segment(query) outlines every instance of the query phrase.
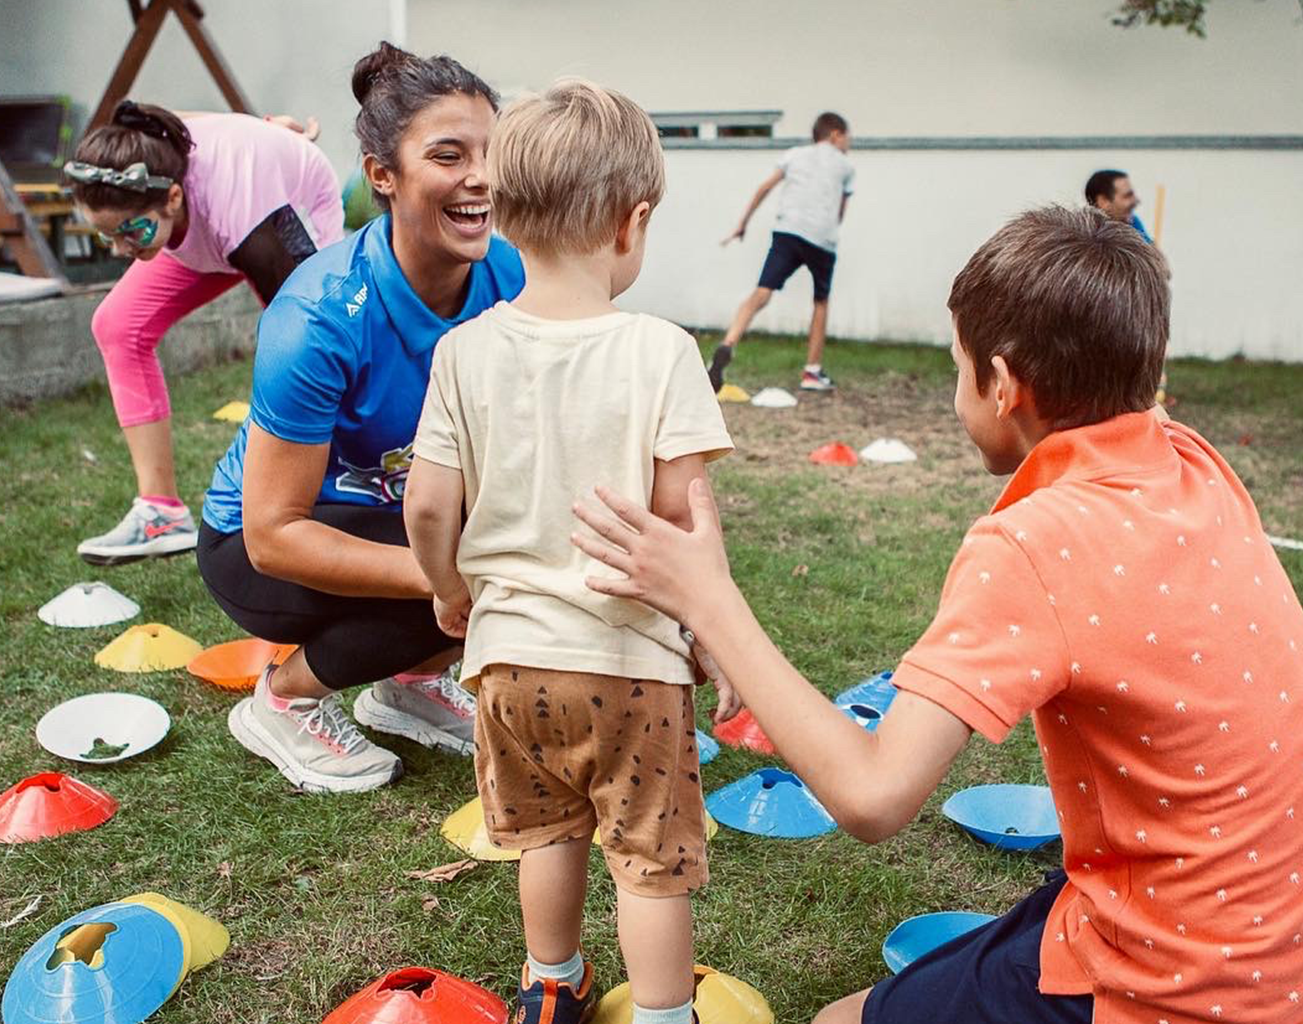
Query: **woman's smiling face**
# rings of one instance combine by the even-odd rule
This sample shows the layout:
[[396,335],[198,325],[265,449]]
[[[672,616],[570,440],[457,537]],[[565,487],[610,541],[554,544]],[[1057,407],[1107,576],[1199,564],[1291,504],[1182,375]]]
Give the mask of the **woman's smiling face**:
[[400,140],[396,169],[375,169],[381,179],[387,179],[387,193],[395,223],[425,251],[441,253],[456,263],[470,263],[484,258],[488,249],[491,230],[491,210],[484,166],[489,139],[497,114],[484,96],[456,93],[434,100],[414,117]]

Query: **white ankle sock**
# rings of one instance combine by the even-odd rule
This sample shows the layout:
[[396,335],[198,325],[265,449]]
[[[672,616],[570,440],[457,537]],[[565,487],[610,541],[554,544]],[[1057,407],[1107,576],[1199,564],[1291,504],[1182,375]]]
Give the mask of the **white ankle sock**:
[[804,372],[818,374],[821,370],[821,363],[807,363],[804,368]]
[[548,964],[538,961],[531,955],[527,955],[527,965],[530,983],[540,980],[553,979],[569,985],[577,993],[583,981],[585,970],[581,951],[577,951],[570,959],[559,964]]
[[693,1018],[693,1009],[691,1001],[680,1006],[660,1009],[650,1009],[639,1006],[635,1003],[633,1007],[633,1024],[692,1024]]

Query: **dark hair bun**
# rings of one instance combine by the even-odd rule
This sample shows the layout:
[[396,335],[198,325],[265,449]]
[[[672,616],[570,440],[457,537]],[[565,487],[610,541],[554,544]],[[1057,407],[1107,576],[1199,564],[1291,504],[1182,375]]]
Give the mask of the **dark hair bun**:
[[364,103],[374,84],[386,71],[416,61],[414,55],[383,40],[377,49],[358,60],[354,67],[351,83],[352,92],[359,103]]
[[178,116],[168,109],[150,104],[138,104],[130,100],[122,100],[115,109],[109,123],[140,133],[167,143],[184,157],[193,147],[193,141],[187,128]]

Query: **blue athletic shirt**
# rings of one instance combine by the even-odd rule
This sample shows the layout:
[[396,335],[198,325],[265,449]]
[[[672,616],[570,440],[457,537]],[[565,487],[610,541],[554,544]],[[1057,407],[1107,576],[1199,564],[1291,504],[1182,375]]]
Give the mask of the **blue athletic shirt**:
[[[486,258],[471,265],[466,301],[457,316],[447,320],[433,313],[412,289],[393,255],[389,215],[374,220],[350,238],[326,248],[300,264],[259,319],[250,420],[271,435],[290,442],[313,445],[330,442],[329,463],[316,503],[372,505],[400,511],[406,477],[412,461],[412,442],[426,393],[434,348],[445,332],[503,300],[512,300],[524,286],[524,270],[517,250],[498,237],[492,238]],[[221,533],[242,530],[242,481],[249,420],[245,421],[217,466],[203,508],[203,520]]]
[[1153,239],[1149,234],[1139,216],[1133,213],[1130,218],[1129,223],[1144,239],[1148,243],[1153,244]]

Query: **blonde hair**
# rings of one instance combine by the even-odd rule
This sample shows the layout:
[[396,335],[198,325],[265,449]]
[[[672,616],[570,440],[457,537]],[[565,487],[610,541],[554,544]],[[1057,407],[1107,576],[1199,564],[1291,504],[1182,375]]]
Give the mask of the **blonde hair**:
[[657,131],[646,112],[621,93],[576,78],[556,82],[544,95],[521,98],[505,109],[491,138],[487,166],[496,227],[507,239],[521,248],[547,253],[586,254],[613,241],[619,225],[641,201],[655,207],[663,196],[665,183],[663,154]]

